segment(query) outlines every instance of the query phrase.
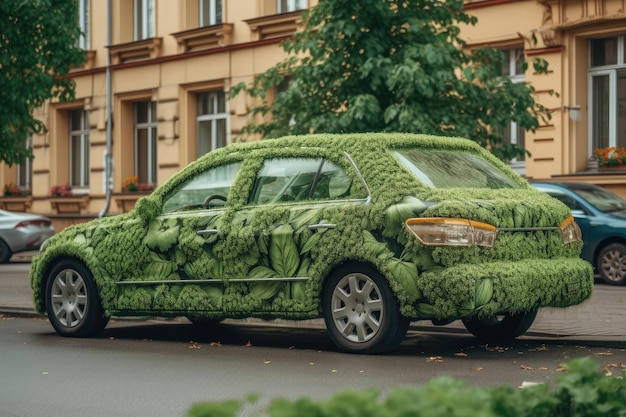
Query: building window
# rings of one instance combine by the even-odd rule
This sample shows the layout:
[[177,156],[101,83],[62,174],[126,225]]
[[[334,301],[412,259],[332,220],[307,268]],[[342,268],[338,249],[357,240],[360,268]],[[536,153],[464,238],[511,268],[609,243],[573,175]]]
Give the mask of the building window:
[[89,42],[89,0],[78,0],[78,21],[81,33],[78,43],[79,48],[85,50],[89,50],[90,47]]
[[307,6],[307,0],[277,0],[277,13],[285,13],[292,12],[305,9]]
[[589,74],[590,79],[589,84],[589,130],[590,144],[589,155],[592,155],[594,149],[615,146],[626,147],[626,35],[607,38],[589,40],[589,61],[590,65]]
[[157,168],[157,130],[156,107],[156,102],[152,101],[141,101],[134,104],[135,121],[134,142],[134,175],[138,177],[139,182],[153,185],[156,184]]
[[[16,186],[23,190],[32,189],[32,160],[28,158],[24,158],[24,160],[17,165],[17,171]],[[32,135],[29,135],[26,142],[26,147],[32,151]]]
[[70,128],[69,135],[69,166],[70,176],[69,181],[72,188],[85,188],[89,186],[89,123],[88,112],[81,109],[69,111],[69,124]]
[[153,38],[155,33],[155,23],[154,0],[134,0],[133,6],[134,26],[133,24],[134,31],[133,35],[135,41],[146,39]]
[[226,145],[227,120],[226,103],[225,94],[220,91],[218,92],[204,92],[197,95],[197,117],[198,157],[212,150]]
[[[512,49],[504,50],[506,58],[503,64],[502,75],[510,77],[514,83],[520,83],[525,82],[524,63],[524,52],[523,48],[514,48]],[[525,133],[524,129],[518,126],[515,122],[511,122],[504,133],[505,138],[511,143],[523,148],[525,147]],[[525,156],[523,155],[510,161],[512,167],[522,174],[524,174]]]
[[219,24],[223,22],[223,5],[222,0],[199,0],[199,26],[201,27],[214,25]]

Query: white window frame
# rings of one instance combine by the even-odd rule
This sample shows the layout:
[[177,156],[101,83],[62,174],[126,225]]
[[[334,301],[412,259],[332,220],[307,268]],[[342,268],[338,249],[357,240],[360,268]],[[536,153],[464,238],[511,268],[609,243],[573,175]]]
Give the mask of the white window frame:
[[277,13],[286,13],[293,12],[299,10],[303,10],[307,8],[307,0],[277,0]]
[[[157,130],[157,126],[156,105],[154,101],[148,100],[147,101],[135,102],[133,111],[134,113],[134,175],[138,177],[140,182],[145,182],[139,171],[140,162],[139,160],[142,152],[147,152],[146,161],[147,159],[147,171],[145,181],[148,184],[152,185],[157,183],[156,157],[158,137]],[[148,108],[148,122],[138,122],[138,103],[149,103]],[[139,131],[147,130],[147,150],[140,149],[139,138]]]
[[154,0],[133,0],[133,38],[135,41],[153,38],[155,34],[155,17]]
[[[29,158],[24,158],[23,162],[16,164],[16,186],[21,189],[32,189],[32,160]],[[32,134],[29,134],[26,141],[26,148],[32,152]]]
[[[513,83],[522,83],[526,81],[525,73],[517,73],[517,69],[516,52],[521,49],[523,54],[523,48],[517,47],[516,47],[502,51],[507,55],[509,72],[508,76]],[[508,163],[516,172],[524,176],[526,169],[526,161],[515,158]],[[517,123],[511,121],[508,127],[507,127],[509,135],[510,143],[515,144],[519,144]]]
[[208,94],[210,99],[214,101],[214,108],[217,109],[218,95],[221,94],[224,96],[225,107],[223,113],[199,114],[198,113],[196,122],[197,136],[197,142],[198,156],[201,156],[200,152],[202,139],[200,135],[200,122],[210,122],[210,128],[211,142],[209,151],[215,150],[218,146],[217,141],[217,133],[218,125],[217,121],[224,120],[225,132],[224,131],[225,145],[228,144],[229,121],[228,112],[228,101],[226,95],[223,91],[207,91],[196,94],[196,100],[199,100],[202,94]]
[[617,139],[618,141],[617,121],[618,117],[617,76],[617,72],[621,70],[626,70],[626,58],[624,55],[624,51],[626,39],[626,34],[617,35],[617,64],[594,67],[591,67],[592,52],[591,43],[589,39],[588,58],[588,106],[589,110],[588,115],[588,153],[591,157],[595,148],[599,146],[594,137],[594,130],[595,126],[594,121],[595,109],[593,83],[595,77],[609,76],[609,113],[609,125],[608,129],[609,137],[608,146],[618,146]]
[[[212,26],[210,25],[222,24],[224,17],[223,18],[224,9],[223,4],[223,0],[199,0],[199,27]],[[204,21],[205,9],[207,6],[209,9],[209,22]],[[218,9],[220,10],[219,20],[218,18]]]
[[[90,151],[89,146],[89,113],[83,109],[75,109],[69,111],[68,123],[69,127],[69,182],[73,190],[80,189],[87,189],[89,185],[89,155]],[[76,113],[80,114],[80,128],[77,130],[72,130],[73,125],[72,120]],[[78,163],[78,170],[80,178],[74,178],[74,165]],[[79,155],[74,155],[74,141],[78,141]]]
[[78,15],[79,25],[81,32],[78,43],[79,48],[83,50],[89,50],[90,46],[89,29],[89,15],[90,9],[89,4],[90,0],[78,0]]

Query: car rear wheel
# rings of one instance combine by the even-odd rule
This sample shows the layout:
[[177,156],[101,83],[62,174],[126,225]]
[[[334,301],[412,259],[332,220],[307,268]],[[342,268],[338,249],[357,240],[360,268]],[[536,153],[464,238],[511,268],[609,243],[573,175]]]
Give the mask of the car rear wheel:
[[396,349],[406,335],[409,323],[409,319],[400,315],[399,304],[384,277],[371,266],[357,263],[349,263],[343,265],[330,276],[325,285],[323,299],[324,319],[331,338],[336,345],[342,350],[353,353],[373,354],[387,352]]
[[66,260],[53,267],[46,286],[46,307],[49,320],[56,331],[63,336],[78,337],[92,337],[101,332],[109,320],[105,316],[92,274],[82,263],[72,260]]
[[626,284],[626,245],[618,243],[615,243],[608,245],[601,250],[598,257],[597,266],[598,273],[603,281],[612,285],[622,285]]
[[491,316],[483,318],[466,318],[462,320],[467,330],[478,338],[488,342],[503,342],[512,340],[522,335],[530,328],[536,317],[538,309],[534,309],[530,311],[513,314],[503,314]]
[[11,249],[8,245],[4,240],[0,239],[0,265],[9,261],[12,255]]

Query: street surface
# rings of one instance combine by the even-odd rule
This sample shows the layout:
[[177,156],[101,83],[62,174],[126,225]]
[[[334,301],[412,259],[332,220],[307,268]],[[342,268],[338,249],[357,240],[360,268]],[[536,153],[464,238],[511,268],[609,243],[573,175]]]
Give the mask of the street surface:
[[201,329],[182,320],[113,320],[99,337],[92,339],[73,339],[57,336],[46,319],[33,314],[27,275],[29,263],[14,262],[0,267],[0,319],[0,417],[38,417],[183,416],[194,402],[247,397],[249,393],[258,393],[262,402],[279,396],[326,398],[343,389],[377,388],[383,392],[395,386],[420,386],[437,376],[448,375],[474,386],[520,386],[525,382],[554,382],[562,370],[560,365],[575,358],[593,357],[606,374],[620,375],[626,362],[626,288],[597,284],[592,299],[582,305],[567,309],[544,309],[527,334],[515,342],[501,346],[482,345],[459,325],[435,327],[425,322],[413,323],[405,341],[395,354],[375,356],[353,355],[337,352],[319,320],[301,323],[282,321],[268,323],[256,320],[228,321],[222,325]]

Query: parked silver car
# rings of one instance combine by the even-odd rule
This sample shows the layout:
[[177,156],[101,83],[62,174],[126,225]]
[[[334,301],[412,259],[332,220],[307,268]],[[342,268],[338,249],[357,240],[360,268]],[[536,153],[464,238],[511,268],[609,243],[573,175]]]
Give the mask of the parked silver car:
[[9,261],[14,253],[38,249],[45,240],[52,236],[55,232],[54,228],[50,219],[41,215],[25,213],[19,213],[0,210],[0,263],[5,263]]

